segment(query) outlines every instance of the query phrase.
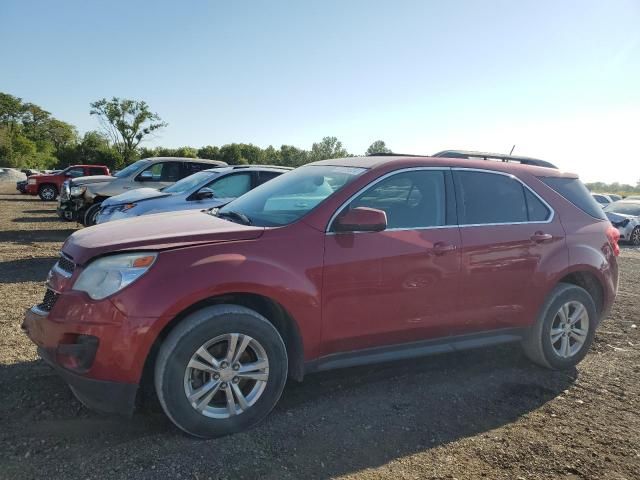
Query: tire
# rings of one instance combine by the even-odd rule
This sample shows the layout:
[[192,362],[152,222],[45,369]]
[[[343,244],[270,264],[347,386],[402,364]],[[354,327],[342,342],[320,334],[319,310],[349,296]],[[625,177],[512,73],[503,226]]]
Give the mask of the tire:
[[100,203],[94,204],[90,207],[89,207],[81,218],[83,219],[83,225],[87,227],[95,225],[98,214],[101,207]]
[[58,190],[55,185],[47,184],[39,187],[38,193],[39,197],[44,201],[55,201],[58,194]]
[[635,246],[640,246],[640,226],[636,226],[633,230],[630,236],[630,243]]
[[[572,284],[560,283],[553,290],[547,298],[540,312],[536,323],[531,327],[523,341],[524,352],[530,360],[544,367],[557,370],[568,369],[578,364],[586,355],[593,340],[598,321],[598,315],[594,300],[588,292],[582,288]],[[574,320],[578,316],[580,304],[584,309],[581,318],[573,327],[563,325],[563,306],[568,306],[569,318]],[[568,345],[567,350],[563,351],[565,341],[564,336]],[[555,331],[552,338],[552,327]],[[559,339],[554,343],[553,338]]]
[[[287,378],[288,364],[287,353],[283,340],[273,325],[261,315],[247,308],[234,305],[215,305],[192,313],[173,329],[161,346],[155,365],[155,387],[158,399],[165,413],[176,426],[190,435],[201,438],[212,438],[239,432],[253,427],[265,418],[275,406],[281,395]],[[223,369],[231,341],[231,335],[237,335],[237,346],[242,346],[247,338],[252,339],[237,364],[232,363]],[[203,350],[219,362],[218,367],[207,371],[192,366],[206,364],[209,368],[212,363],[196,353]],[[251,365],[264,365],[265,356],[267,360],[266,370],[254,370]],[[246,404],[242,405],[236,388],[240,389]],[[255,380],[247,377],[255,375],[265,380]],[[234,405],[229,407],[229,395],[233,398]],[[204,394],[199,394],[207,386],[211,388]],[[211,398],[207,398],[212,390],[216,391]],[[243,369],[254,373],[242,373]],[[189,393],[195,400],[188,399]],[[244,374],[247,378],[239,379]]]

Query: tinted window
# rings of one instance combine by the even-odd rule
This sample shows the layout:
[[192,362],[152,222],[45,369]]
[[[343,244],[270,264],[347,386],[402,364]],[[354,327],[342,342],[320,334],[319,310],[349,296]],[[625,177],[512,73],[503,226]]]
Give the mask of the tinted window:
[[528,221],[543,221],[548,220],[551,212],[541,201],[538,197],[533,194],[529,189],[525,188],[525,198],[527,205]]
[[606,204],[610,203],[608,199],[602,195],[594,194],[593,193],[593,197],[598,203],[602,204]]
[[216,164],[199,163],[191,162],[185,162],[183,165],[183,172],[182,176],[185,177],[189,176],[200,171],[216,167]]
[[207,185],[207,187],[213,190],[215,197],[222,198],[235,198],[240,196],[247,192],[251,189],[251,175],[248,171],[244,173],[230,174],[214,181]]
[[283,172],[276,172],[260,171],[258,172],[257,173],[257,185],[260,185],[280,175]]
[[640,217],[640,202],[627,202],[624,201],[620,202],[612,203],[603,209],[606,212],[610,212],[627,215],[638,216]]
[[153,179],[152,181],[161,182],[174,182],[180,179],[181,171],[181,164],[178,162],[160,162],[162,163],[157,163],[146,169],[145,171],[149,171],[152,173]]
[[439,226],[445,225],[445,183],[443,171],[429,170],[417,170],[409,172],[398,173],[379,182],[352,201],[348,208],[363,207],[376,208],[386,212],[388,229],[399,228],[415,228]]
[[593,198],[588,190],[580,180],[576,178],[552,177],[540,177],[541,180],[555,191],[584,212],[596,218],[604,220],[607,219],[600,206]]
[[454,171],[454,177],[456,181],[456,188],[459,223],[465,225],[504,223],[515,223],[528,221],[527,207],[523,187],[521,183],[505,175],[471,171]]
[[77,177],[84,176],[84,172],[83,168],[79,167],[80,168],[72,168],[64,171],[67,176],[73,177]]
[[89,170],[89,175],[105,175],[106,173],[102,168],[92,167],[90,167]]

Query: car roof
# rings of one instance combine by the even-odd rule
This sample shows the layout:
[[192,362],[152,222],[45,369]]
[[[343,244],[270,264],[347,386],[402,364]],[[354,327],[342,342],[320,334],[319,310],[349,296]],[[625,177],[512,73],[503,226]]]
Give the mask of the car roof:
[[564,172],[554,168],[507,162],[502,161],[460,158],[420,156],[419,155],[375,155],[323,160],[311,163],[306,165],[318,165],[351,167],[372,169],[396,167],[398,168],[423,167],[433,166],[438,167],[465,168],[484,170],[493,170],[511,174],[522,173],[527,173],[542,177],[556,177],[579,178],[576,174]]
[[215,160],[195,158],[179,157],[148,157],[140,160],[151,161],[177,161],[186,162],[193,163],[191,162],[204,163],[208,163],[214,165],[222,165],[226,166],[227,164],[226,162]]
[[261,171],[272,171],[283,172],[288,171],[294,169],[292,167],[288,167],[272,165],[225,165],[220,167],[207,169],[202,171],[213,172],[218,172],[216,173],[238,170]]

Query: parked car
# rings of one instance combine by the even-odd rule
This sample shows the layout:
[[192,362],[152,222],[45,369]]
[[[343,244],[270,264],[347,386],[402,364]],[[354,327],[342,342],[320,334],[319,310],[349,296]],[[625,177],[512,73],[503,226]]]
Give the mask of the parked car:
[[615,194],[607,194],[607,196],[613,201],[611,202],[616,202],[622,200],[623,197],[621,195]]
[[640,200],[640,195],[633,195],[623,198],[626,200]]
[[609,195],[596,193],[591,194],[595,201],[603,208],[613,202],[612,198]]
[[201,171],[183,179],[170,186],[160,190],[149,188],[141,188],[112,197],[102,202],[96,221],[98,224],[120,219],[132,218],[137,216],[164,212],[219,207],[240,196],[252,189],[292,169],[288,167],[266,166],[230,166]]
[[50,272],[43,301],[26,312],[23,328],[38,347],[39,354],[57,370],[87,407],[110,412],[132,413],[140,385],[153,384],[162,408],[177,427],[196,437],[214,437],[244,430],[266,417],[280,397],[287,378],[300,380],[310,372],[518,341],[531,360],[549,369],[570,369],[585,357],[598,325],[613,305],[618,283],[618,233],[578,178],[555,169],[483,160],[379,156],[325,160],[294,169],[258,187],[218,209],[147,215],[132,221],[111,222],[74,232],[64,243],[60,258]]
[[28,192],[26,191],[27,185],[27,180],[21,180],[16,182],[16,190],[22,194],[26,194]]
[[83,177],[72,179],[64,188],[60,197],[57,211],[60,217],[67,220],[76,220],[86,226],[94,225],[102,202],[111,197],[137,188],[148,187],[157,189],[169,186],[179,180],[199,171],[218,166],[226,166],[226,162],[198,159],[174,157],[155,157],[140,160],[123,169],[113,176]]
[[74,165],[56,173],[47,173],[32,175],[27,178],[26,193],[33,195],[38,195],[44,201],[51,201],[56,199],[60,192],[63,184],[67,179],[78,177],[101,175],[109,175],[109,168],[103,165]]
[[621,240],[628,242],[636,246],[640,246],[640,200],[623,200],[612,203],[604,208],[605,213],[613,225],[619,230]]

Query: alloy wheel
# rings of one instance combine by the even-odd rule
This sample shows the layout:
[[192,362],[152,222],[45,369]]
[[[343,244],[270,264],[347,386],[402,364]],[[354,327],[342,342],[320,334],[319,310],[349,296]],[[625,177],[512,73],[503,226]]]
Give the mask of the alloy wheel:
[[55,191],[50,187],[44,187],[41,191],[42,197],[46,200],[53,200],[55,197]]
[[631,234],[631,243],[635,246],[640,246],[640,226],[636,226],[638,227],[635,227]]
[[550,331],[550,338],[553,350],[560,358],[570,358],[577,354],[582,348],[587,338],[589,331],[589,317],[588,312],[584,305],[578,301],[571,301],[562,305],[556,314],[553,320]]
[[257,340],[247,335],[236,333],[230,333],[213,338],[202,345],[191,357],[184,374],[184,389],[186,397],[193,408],[205,416],[220,419],[232,417],[243,413],[258,401],[265,389],[269,378],[269,362],[265,350]]

